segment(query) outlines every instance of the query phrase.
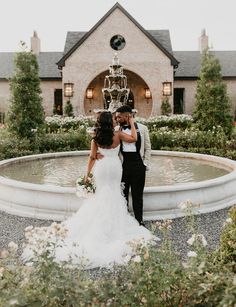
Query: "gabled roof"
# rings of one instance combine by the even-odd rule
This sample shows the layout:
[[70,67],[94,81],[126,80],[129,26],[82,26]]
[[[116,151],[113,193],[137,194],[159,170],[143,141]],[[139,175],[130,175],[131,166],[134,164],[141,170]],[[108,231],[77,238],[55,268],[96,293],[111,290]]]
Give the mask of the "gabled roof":
[[[61,52],[40,52],[37,56],[37,58],[39,66],[39,77],[42,79],[61,79],[61,75],[56,64],[57,61],[62,57],[63,53]],[[14,73],[14,59],[15,53],[13,52],[0,52],[0,79],[7,79],[12,77]]]
[[119,3],[116,3],[96,24],[75,43],[73,47],[71,47],[57,63],[59,67],[61,67],[65,65],[65,61],[82,43],[102,24],[105,19],[107,19],[110,14],[118,8],[119,9],[123,12],[123,14],[127,16],[145,35],[171,60],[171,64],[174,66],[178,66],[178,62],[170,51],[167,49],[147,31],[123,8]]
[[[173,54],[172,47],[171,43],[169,30],[147,30],[148,33],[160,44],[171,54]],[[67,34],[64,49],[64,56],[80,39],[84,38],[82,37],[88,32],[84,32],[78,31],[79,32],[73,31],[66,32],[68,33]]]
[[[200,73],[201,63],[201,53],[198,51],[174,51],[173,53],[180,63],[177,70],[176,69],[175,78],[198,78]],[[210,51],[214,56],[219,59],[221,65],[222,71],[222,76],[225,78],[236,77],[236,51]]]

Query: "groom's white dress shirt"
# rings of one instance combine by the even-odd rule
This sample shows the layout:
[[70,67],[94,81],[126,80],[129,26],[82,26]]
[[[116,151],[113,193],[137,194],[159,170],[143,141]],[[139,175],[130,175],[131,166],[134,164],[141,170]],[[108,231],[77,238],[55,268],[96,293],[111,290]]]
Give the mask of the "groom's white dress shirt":
[[[139,123],[137,123],[138,129],[140,133],[141,141],[141,143],[140,154],[144,164],[146,166],[146,170],[149,170],[150,159],[151,153],[151,146],[148,128],[144,125]],[[136,147],[135,143],[127,143],[122,141],[123,147],[123,151],[128,152],[136,152]],[[131,134],[131,130],[130,129],[121,130],[127,134]],[[123,158],[121,154],[120,157],[123,162]]]

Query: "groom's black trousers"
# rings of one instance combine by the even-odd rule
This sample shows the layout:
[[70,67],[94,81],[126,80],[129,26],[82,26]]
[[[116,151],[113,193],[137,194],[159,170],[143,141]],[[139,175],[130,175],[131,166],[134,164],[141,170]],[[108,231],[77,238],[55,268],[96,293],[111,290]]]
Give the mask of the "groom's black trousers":
[[131,192],[133,209],[136,220],[140,223],[143,219],[143,193],[145,182],[146,168],[139,153],[133,152],[122,152],[124,160],[123,161],[123,167],[122,182],[124,182],[124,195],[128,203],[129,191],[131,187]]

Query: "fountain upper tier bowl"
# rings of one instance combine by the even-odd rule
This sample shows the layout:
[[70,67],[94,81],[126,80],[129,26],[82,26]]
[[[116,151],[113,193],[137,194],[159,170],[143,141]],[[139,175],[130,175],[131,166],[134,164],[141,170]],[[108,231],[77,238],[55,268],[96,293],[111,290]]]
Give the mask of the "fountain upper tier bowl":
[[[189,153],[161,151],[152,151],[151,164],[150,170],[147,174],[146,184],[144,192],[144,220],[151,220],[161,218],[173,218],[184,215],[177,205],[189,199],[195,204],[200,204],[199,212],[208,212],[218,210],[233,205],[236,201],[236,162],[223,158],[213,156]],[[18,215],[44,219],[62,220],[78,210],[84,200],[75,195],[75,184],[76,178],[84,173],[87,159],[88,151],[78,151],[74,152],[54,153],[29,156],[6,160],[0,162],[0,209],[9,213]]]

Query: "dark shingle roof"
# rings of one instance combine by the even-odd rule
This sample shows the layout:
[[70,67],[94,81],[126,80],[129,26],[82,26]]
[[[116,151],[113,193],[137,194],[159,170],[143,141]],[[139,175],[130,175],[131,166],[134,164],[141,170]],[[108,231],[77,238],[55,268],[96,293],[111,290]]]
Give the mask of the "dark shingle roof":
[[56,64],[58,60],[62,57],[63,53],[61,52],[41,52],[38,56],[39,70],[39,74],[40,78],[61,78],[61,75]]
[[[172,47],[171,43],[169,30],[147,30],[157,42],[161,44],[169,53],[172,53]],[[64,54],[65,54],[84,36],[87,32],[82,32],[68,31],[67,34],[64,49]]]
[[[39,52],[41,53],[37,56],[39,67],[39,74],[40,78],[61,78],[60,72],[57,67],[56,62],[62,57],[63,53],[61,52]],[[12,77],[14,73],[14,59],[15,53],[11,52],[12,53],[6,52],[0,52],[0,78],[2,78],[6,79]]]
[[173,54],[171,42],[170,38],[170,34],[169,30],[147,30],[152,36],[155,40],[159,42],[167,51]]
[[86,32],[82,32],[71,31],[67,32],[67,33],[64,49],[64,54],[66,54],[79,40],[83,37]]
[[[201,62],[201,55],[199,51],[174,51],[173,53],[176,59],[180,62],[175,74],[175,77],[198,77],[200,72]],[[225,77],[236,77],[236,51],[211,51],[219,60],[221,65],[222,71],[222,76]]]
[[[199,75],[201,64],[201,55],[199,51],[174,51],[173,54],[176,59],[180,62],[175,74],[175,78],[197,78]],[[37,56],[39,65],[39,74],[40,78],[47,78],[56,79],[61,78],[60,72],[56,64],[59,59],[63,56],[63,52],[42,52]],[[222,77],[236,77],[236,51],[211,51],[220,61],[222,69]],[[4,52],[0,52],[0,79],[5,79],[9,78],[13,75],[14,69],[14,57],[15,53]],[[81,34],[86,32],[68,32],[67,38],[69,43],[78,38],[75,33]],[[168,39],[169,33],[159,31],[160,35],[164,34],[162,37],[166,39],[166,43],[168,43]],[[69,33],[73,33],[72,37]],[[155,31],[157,36],[158,31]],[[171,43],[168,47],[171,48]]]
[[12,76],[13,75],[14,67],[14,53],[10,52],[1,52],[0,55],[0,78],[6,78],[6,79]]

